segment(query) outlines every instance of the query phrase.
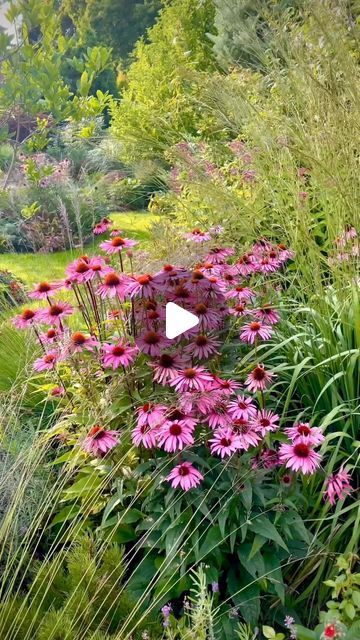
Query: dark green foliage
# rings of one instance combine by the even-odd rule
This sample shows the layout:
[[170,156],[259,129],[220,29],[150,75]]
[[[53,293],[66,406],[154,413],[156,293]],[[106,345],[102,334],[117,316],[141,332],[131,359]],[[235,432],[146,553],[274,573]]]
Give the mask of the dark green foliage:
[[22,282],[10,272],[6,270],[0,270],[0,312],[11,307],[16,306],[25,302],[26,296]]

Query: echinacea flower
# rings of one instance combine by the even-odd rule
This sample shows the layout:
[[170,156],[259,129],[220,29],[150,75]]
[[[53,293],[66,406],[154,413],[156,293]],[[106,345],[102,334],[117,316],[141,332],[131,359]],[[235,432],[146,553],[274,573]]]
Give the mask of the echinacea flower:
[[34,323],[40,320],[40,311],[36,311],[31,309],[24,309],[21,314],[14,317],[12,321],[15,327],[19,329],[27,329],[33,327]]
[[214,376],[213,389],[220,391],[223,395],[230,396],[237,390],[241,387],[240,383],[235,380],[231,379],[223,379],[217,376]]
[[199,324],[202,330],[207,330],[211,331],[217,328],[221,322],[221,317],[218,311],[211,308],[204,303],[197,303],[194,307],[194,311],[195,315],[199,317]]
[[297,423],[293,427],[284,429],[284,431],[288,437],[290,439],[294,442],[301,441],[312,446],[320,444],[326,439],[318,427],[312,427],[307,423]]
[[256,415],[257,410],[256,406],[253,402],[253,399],[249,397],[245,397],[244,395],[238,395],[235,401],[231,401],[229,404],[229,415],[233,420],[240,419],[247,421],[252,417]]
[[157,427],[152,428],[145,424],[138,425],[132,430],[132,434],[131,436],[133,444],[138,447],[142,446],[147,449],[155,448],[157,445],[157,439],[158,431]]
[[131,239],[120,237],[122,236],[115,236],[110,239],[100,244],[100,248],[107,253],[111,255],[118,253],[125,249],[129,249],[139,243]]
[[91,336],[87,336],[81,332],[78,331],[71,334],[69,341],[69,345],[68,345],[70,353],[77,353],[81,352],[85,350],[93,351],[95,347],[100,346],[97,340]]
[[70,282],[73,283],[80,284],[89,280],[92,274],[90,267],[90,258],[87,256],[82,256],[68,265],[66,269],[66,273]]
[[158,287],[153,277],[149,274],[142,274],[144,275],[135,276],[130,279],[129,284],[127,290],[127,294],[131,297],[139,296],[143,297],[152,298],[154,295]]
[[231,420],[228,409],[229,408],[227,400],[219,398],[212,408],[208,415],[206,415],[205,419],[209,425],[211,429],[225,428],[230,424]]
[[242,317],[246,315],[249,315],[250,313],[249,309],[246,308],[246,304],[244,303],[238,303],[233,307],[229,308],[229,314],[233,315],[237,317]]
[[182,393],[188,391],[205,391],[210,388],[213,381],[213,376],[202,367],[198,366],[196,367],[189,367],[179,372],[179,375],[170,382],[170,386],[174,387],[176,391]]
[[100,221],[100,222],[96,224],[93,230],[94,235],[99,235],[109,230],[113,224],[111,220],[105,217]]
[[254,311],[254,316],[263,323],[271,325],[275,324],[279,322],[280,316],[278,312],[274,308],[267,304],[265,304],[258,309]]
[[265,436],[267,432],[275,430],[279,428],[279,416],[271,411],[266,409],[262,409],[257,411],[255,415],[251,420],[251,423],[255,430],[256,430],[263,436]]
[[214,432],[213,437],[209,440],[211,453],[214,454],[220,455],[221,458],[231,455],[240,448],[239,440],[236,434],[229,428],[224,428],[218,430]]
[[290,444],[281,444],[279,451],[279,458],[281,463],[285,464],[286,467],[294,470],[295,471],[300,471],[304,474],[313,474],[320,465],[321,456],[310,447],[305,441],[298,440]]
[[160,426],[164,422],[165,418],[165,414],[167,410],[166,406],[160,404],[156,405],[152,403],[147,403],[137,409],[136,412],[138,416],[137,421],[137,426],[147,426],[151,428],[155,428]]
[[30,298],[37,299],[48,299],[51,294],[55,291],[62,287],[62,283],[51,283],[43,281],[36,285],[33,291],[28,294]]
[[160,356],[162,349],[166,348],[169,344],[169,341],[161,334],[155,331],[147,331],[141,335],[136,339],[136,343],[139,349],[144,353],[152,357],[156,357]]
[[167,477],[167,479],[171,484],[172,488],[177,488],[179,485],[185,492],[199,485],[203,479],[203,475],[189,462],[183,462],[175,467],[170,473]]
[[194,357],[200,359],[206,359],[215,354],[219,352],[217,350],[220,345],[220,341],[216,340],[213,336],[202,334],[198,334],[190,344],[185,348],[185,352]]
[[245,324],[242,329],[240,335],[240,339],[245,342],[252,344],[258,339],[266,340],[270,338],[272,333],[272,328],[269,326],[264,324],[259,321],[252,321],[252,322]]
[[105,275],[105,276],[102,284],[98,287],[97,292],[103,299],[107,297],[114,298],[112,297],[118,296],[122,300],[124,299],[126,294],[129,283],[129,278],[123,275],[119,275],[113,271],[111,271]]
[[187,233],[184,234],[184,238],[188,241],[192,241],[196,243],[202,243],[211,240],[211,236],[209,233],[205,232],[198,228],[194,228],[191,232]]
[[180,370],[184,367],[185,363],[184,359],[178,354],[171,354],[166,352],[161,354],[157,361],[149,363],[153,370],[153,374],[154,380],[160,384],[165,385],[178,376]]
[[351,478],[350,474],[341,467],[339,471],[329,476],[326,480],[326,488],[324,492],[324,498],[327,499],[332,506],[336,504],[336,499],[343,500],[352,491],[352,487],[350,482]]
[[205,262],[213,264],[220,264],[226,260],[230,256],[234,254],[234,249],[230,247],[213,247],[209,252],[204,258]]
[[248,287],[240,286],[242,285],[237,285],[236,287],[226,292],[225,297],[228,299],[234,299],[234,298],[240,301],[245,301],[253,299],[255,295],[254,291]]
[[110,367],[115,370],[121,366],[123,367],[127,367],[132,364],[138,352],[137,348],[125,343],[121,340],[120,340],[113,344],[105,343],[102,347],[104,354],[102,362],[105,367]]
[[72,314],[74,311],[73,307],[68,303],[59,301],[40,311],[39,312],[39,317],[42,322],[48,324],[57,326],[61,326],[64,319]]
[[185,447],[194,444],[193,431],[185,422],[179,421],[166,421],[160,428],[158,434],[158,442],[159,446],[163,447],[165,451],[170,452],[181,450]]
[[82,444],[82,449],[86,452],[96,456],[102,456],[104,455],[118,444],[118,433],[113,430],[107,430],[101,426],[95,425],[90,431]]
[[45,371],[49,371],[54,369],[59,359],[59,355],[57,351],[53,350],[54,351],[50,351],[41,357],[35,360],[33,367],[36,371],[40,372]]
[[263,364],[258,364],[248,375],[246,379],[245,384],[250,392],[255,392],[260,391],[264,391],[267,387],[272,382],[274,375],[266,370]]
[[237,419],[232,422],[231,428],[237,436],[238,442],[238,448],[246,450],[251,446],[255,446],[259,443],[260,439],[259,435],[255,430],[251,423],[245,420]]

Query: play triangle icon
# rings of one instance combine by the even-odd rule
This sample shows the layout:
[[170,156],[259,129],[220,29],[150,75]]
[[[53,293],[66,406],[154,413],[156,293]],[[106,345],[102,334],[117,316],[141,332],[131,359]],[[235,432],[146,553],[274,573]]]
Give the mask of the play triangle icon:
[[173,339],[199,324],[199,318],[195,315],[174,303],[170,302],[166,304],[166,337],[169,339]]

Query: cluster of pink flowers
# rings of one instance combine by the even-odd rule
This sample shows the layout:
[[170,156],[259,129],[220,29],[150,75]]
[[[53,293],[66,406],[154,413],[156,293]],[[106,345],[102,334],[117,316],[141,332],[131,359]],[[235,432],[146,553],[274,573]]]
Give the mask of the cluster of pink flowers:
[[[78,369],[82,362],[91,364],[94,377],[104,371],[107,378],[119,370],[129,385],[128,369],[138,362],[146,369],[156,385],[167,388],[168,404],[147,402],[136,410],[136,426],[132,430],[132,442],[136,447],[162,450],[178,457],[177,463],[167,478],[173,488],[180,487],[185,491],[200,484],[204,476],[183,456],[200,441],[205,443],[212,455],[223,459],[249,451],[254,454],[252,468],[284,465],[293,471],[311,474],[319,467],[321,458],[315,449],[325,439],[320,429],[301,423],[284,430],[290,442],[281,444],[278,450],[269,446],[269,435],[279,429],[279,416],[265,403],[275,375],[257,360],[256,348],[259,343],[272,337],[281,318],[268,295],[274,290],[266,284],[268,276],[279,270],[293,255],[285,246],[272,244],[264,239],[257,242],[250,251],[237,258],[233,248],[218,245],[222,227],[214,227],[207,231],[195,228],[184,237],[198,247],[200,259],[193,269],[166,264],[155,274],[124,273],[124,261],[131,258],[136,241],[123,237],[117,229],[100,246],[107,255],[90,257],[84,255],[69,264],[63,282],[40,282],[29,295],[43,304],[40,308],[26,308],[13,320],[17,328],[33,330],[44,353],[33,362],[36,372],[48,371],[57,376],[62,362],[73,363]],[[255,347],[255,359],[246,371],[243,380],[223,378],[217,369],[221,346],[221,332],[227,329],[239,335],[239,348]],[[200,324],[173,340],[165,336],[165,306],[171,301],[198,316]],[[119,433],[96,424],[81,445],[85,452],[102,457],[118,443]],[[346,481],[339,476],[328,484],[328,499],[347,493]],[[71,330],[67,319],[79,310],[83,319],[80,330]],[[112,227],[109,219],[103,219],[94,229],[95,234],[107,232]],[[53,398],[68,393],[61,377],[52,391]],[[63,289],[74,292],[74,304],[60,300],[58,294]],[[261,288],[256,285],[256,279],[260,279]]]
[[360,248],[357,230],[352,226],[348,226],[336,239],[334,243],[336,248],[335,255],[329,257],[330,264],[333,264],[341,262],[348,262],[355,259],[358,259],[360,255]]

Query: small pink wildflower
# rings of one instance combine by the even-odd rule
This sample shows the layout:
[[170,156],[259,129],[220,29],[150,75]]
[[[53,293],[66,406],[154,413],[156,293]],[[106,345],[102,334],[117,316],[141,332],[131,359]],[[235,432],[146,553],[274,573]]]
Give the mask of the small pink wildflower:
[[297,441],[290,444],[281,444],[279,452],[279,458],[281,463],[285,464],[286,467],[294,470],[295,471],[300,471],[304,474],[313,474],[320,465],[321,455],[316,452],[304,441],[297,440]]
[[326,480],[326,488],[324,492],[324,498],[329,501],[330,505],[334,506],[336,503],[336,499],[343,500],[352,490],[351,481],[350,483],[351,478],[350,474],[341,467],[339,471],[329,476]]
[[249,374],[246,379],[245,384],[250,392],[264,391],[267,387],[272,382],[274,375],[266,370],[263,364],[258,364]]
[[254,344],[257,339],[267,340],[271,337],[272,331],[271,327],[263,324],[259,321],[254,321],[249,323],[245,324],[241,331],[240,335],[240,339],[245,342],[252,344]]
[[111,255],[118,253],[126,249],[128,249],[138,244],[136,241],[119,236],[115,236],[110,239],[100,244],[100,248],[107,253]]
[[103,348],[104,354],[102,361],[105,367],[110,367],[115,370],[121,366],[126,367],[130,366],[133,362],[138,352],[137,348],[131,346],[120,340],[113,344],[107,343],[103,344]]
[[110,450],[116,446],[118,442],[118,433],[113,430],[105,430],[103,427],[96,425],[90,431],[88,435],[83,442],[82,447],[84,451],[96,456],[101,456],[106,454]]
[[269,410],[263,409],[258,411],[251,421],[251,423],[255,430],[259,432],[264,437],[268,432],[273,431],[279,428],[279,416],[271,411]]
[[170,452],[181,450],[185,447],[194,444],[193,430],[182,421],[166,421],[160,428],[158,434],[158,442],[159,446],[163,447],[165,451]]
[[174,387],[176,391],[182,393],[188,391],[207,391],[213,382],[213,376],[202,367],[198,366],[184,369],[179,374],[179,375],[170,382],[170,386]]
[[62,283],[51,283],[43,281],[39,283],[35,286],[34,290],[28,294],[30,298],[37,299],[48,299],[51,294],[55,291],[62,287]]
[[57,351],[53,350],[34,361],[33,367],[36,371],[40,372],[45,371],[49,371],[54,369],[59,359],[59,355]]
[[203,479],[203,475],[189,462],[183,462],[175,467],[170,473],[167,477],[167,479],[171,484],[172,488],[176,488],[179,486],[185,491],[198,486]]
[[293,427],[285,429],[284,431],[288,437],[290,439],[294,442],[301,441],[307,444],[312,446],[320,444],[326,439],[318,427],[312,427],[307,423],[297,423]]
[[214,432],[213,437],[209,440],[211,453],[214,454],[220,455],[221,458],[231,455],[240,448],[238,436],[229,428],[224,428],[218,430]]

